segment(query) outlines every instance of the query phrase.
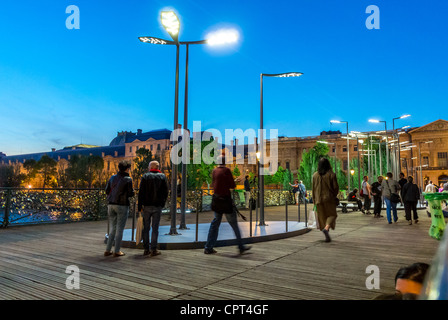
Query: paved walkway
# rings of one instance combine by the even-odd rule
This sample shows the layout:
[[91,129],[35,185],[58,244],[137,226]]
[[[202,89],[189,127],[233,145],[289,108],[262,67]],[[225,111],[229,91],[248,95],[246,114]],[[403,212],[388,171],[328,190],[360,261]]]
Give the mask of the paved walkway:
[[[307,299],[328,300],[371,299],[381,293],[393,292],[394,273],[401,267],[416,262],[431,263],[439,243],[428,236],[430,220],[424,211],[420,211],[420,223],[408,226],[400,210],[398,223],[389,225],[384,218],[377,219],[357,212],[339,213],[336,230],[331,232],[333,241],[325,244],[322,233],[316,230],[291,238],[252,244],[252,250],[240,257],[235,246],[219,247],[216,255],[204,255],[202,249],[174,250],[163,250],[161,255],[156,257],[143,257],[141,249],[123,248],[127,255],[120,258],[103,257],[106,221],[15,227],[0,230],[0,299],[82,299],[105,300],[113,299],[210,300],[242,299],[247,300],[284,300]],[[377,265],[380,271],[380,289],[366,289],[366,268],[370,265]],[[66,288],[67,266],[77,266],[80,271],[80,288],[70,290]],[[266,221],[284,219],[284,207],[266,208]],[[212,213],[201,213],[199,221],[203,223],[211,221]],[[195,214],[188,214],[186,223],[195,223]],[[162,216],[162,224],[169,225],[168,216]],[[297,217],[290,208],[289,220]]]

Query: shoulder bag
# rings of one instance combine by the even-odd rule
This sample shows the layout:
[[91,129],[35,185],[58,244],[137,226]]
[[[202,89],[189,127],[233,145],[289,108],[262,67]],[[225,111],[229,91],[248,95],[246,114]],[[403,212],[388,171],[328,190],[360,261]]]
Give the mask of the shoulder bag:
[[399,195],[395,192],[396,193],[392,192],[392,191],[389,184],[388,180],[386,180],[386,182],[390,191],[390,201],[394,203],[400,203],[401,201],[401,199]]

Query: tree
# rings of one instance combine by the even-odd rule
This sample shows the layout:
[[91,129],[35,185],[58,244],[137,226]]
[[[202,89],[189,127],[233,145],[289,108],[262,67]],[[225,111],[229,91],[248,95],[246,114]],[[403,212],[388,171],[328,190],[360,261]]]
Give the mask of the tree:
[[23,167],[26,172],[25,181],[28,185],[32,182],[30,181],[35,178],[38,172],[37,167],[37,161],[33,159],[28,159],[23,163]]
[[238,178],[241,174],[241,173],[237,165],[236,165],[233,171],[232,172],[234,179]]
[[299,168],[298,173],[298,179],[302,180],[308,191],[312,188],[312,178],[313,174],[317,171],[319,159],[323,157],[328,158],[329,148],[327,144],[319,143],[317,142],[313,148],[308,151],[303,153],[302,157],[302,161]]
[[104,161],[102,157],[101,156],[89,155],[88,157],[84,157],[83,156],[82,161],[86,163],[84,164],[86,169],[85,171],[85,175],[88,186],[88,188],[92,188],[93,182],[100,177],[102,172],[104,168]]
[[157,158],[153,157],[152,153],[149,149],[143,148],[139,148],[136,152],[136,156],[133,161],[134,163],[134,168],[132,172],[132,175],[133,179],[137,186],[143,174],[147,172],[148,171],[149,163]]
[[56,168],[57,164],[56,160],[55,160],[47,155],[43,155],[39,161],[37,161],[36,166],[37,169],[39,174],[41,174],[43,180],[43,184],[42,188],[44,188],[54,179],[57,172]]

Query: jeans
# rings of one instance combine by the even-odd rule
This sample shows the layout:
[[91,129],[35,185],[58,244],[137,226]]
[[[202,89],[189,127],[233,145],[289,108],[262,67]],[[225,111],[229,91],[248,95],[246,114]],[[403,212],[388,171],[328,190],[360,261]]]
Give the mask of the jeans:
[[250,204],[249,202],[250,198],[250,191],[245,191],[245,203],[246,209],[248,209]]
[[118,253],[120,251],[123,234],[124,229],[127,221],[129,211],[129,207],[121,205],[109,204],[108,207],[108,216],[110,228],[109,233],[109,237],[107,242],[106,251],[109,252],[111,251],[114,241],[115,241],[115,253]]
[[[145,250],[156,250],[157,248],[158,241],[159,227],[162,209],[162,207],[150,206],[144,206],[143,211],[143,232],[142,230],[143,245]],[[149,237],[149,233],[152,226],[151,239],[150,243]]]
[[[207,240],[205,247],[206,250],[210,250],[214,247],[218,237],[218,233],[219,229],[222,219],[223,214],[217,213],[215,211],[215,217],[212,221],[210,227]],[[237,214],[235,213],[226,214],[226,218],[229,224],[232,228],[236,236],[238,242],[238,246],[240,250],[244,248],[244,246],[242,242],[241,235],[237,222]]]
[[397,203],[394,203],[390,201],[391,200],[386,197],[384,197],[384,200],[386,204],[387,219],[390,224],[391,222],[391,208],[393,212],[393,218],[395,223],[398,219],[397,212],[396,206],[397,208]]

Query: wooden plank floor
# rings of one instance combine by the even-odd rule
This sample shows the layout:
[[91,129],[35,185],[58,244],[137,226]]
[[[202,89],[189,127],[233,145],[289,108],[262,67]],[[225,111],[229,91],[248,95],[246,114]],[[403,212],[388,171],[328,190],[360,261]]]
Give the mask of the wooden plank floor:
[[[381,293],[393,292],[394,275],[400,267],[416,262],[431,263],[439,243],[428,236],[430,220],[424,211],[420,211],[420,224],[409,226],[405,221],[403,211],[399,211],[399,220],[397,224],[388,225],[385,218],[378,219],[355,212],[345,214],[339,213],[336,230],[331,232],[333,242],[324,243],[322,232],[315,230],[297,237],[253,244],[248,254],[238,256],[236,247],[219,247],[217,255],[205,255],[202,250],[166,250],[159,256],[150,258],[142,256],[142,250],[123,248],[127,256],[116,258],[103,256],[106,221],[15,227],[0,230],[0,300],[26,299],[31,300],[54,300],[58,299],[81,300],[145,299],[156,300],[219,300],[234,299],[257,300],[289,300],[298,299],[329,300],[360,300],[371,299]],[[366,267],[374,264],[380,269],[380,290],[370,290],[366,288]],[[80,270],[80,289],[67,289],[65,284],[68,276],[65,268],[75,264]],[[284,220],[284,207],[266,208],[266,220]],[[201,213],[200,222],[211,222],[211,213]],[[195,215],[187,215],[187,223],[194,223]],[[289,207],[289,220],[297,217]],[[162,216],[162,224],[169,224],[168,216]]]

